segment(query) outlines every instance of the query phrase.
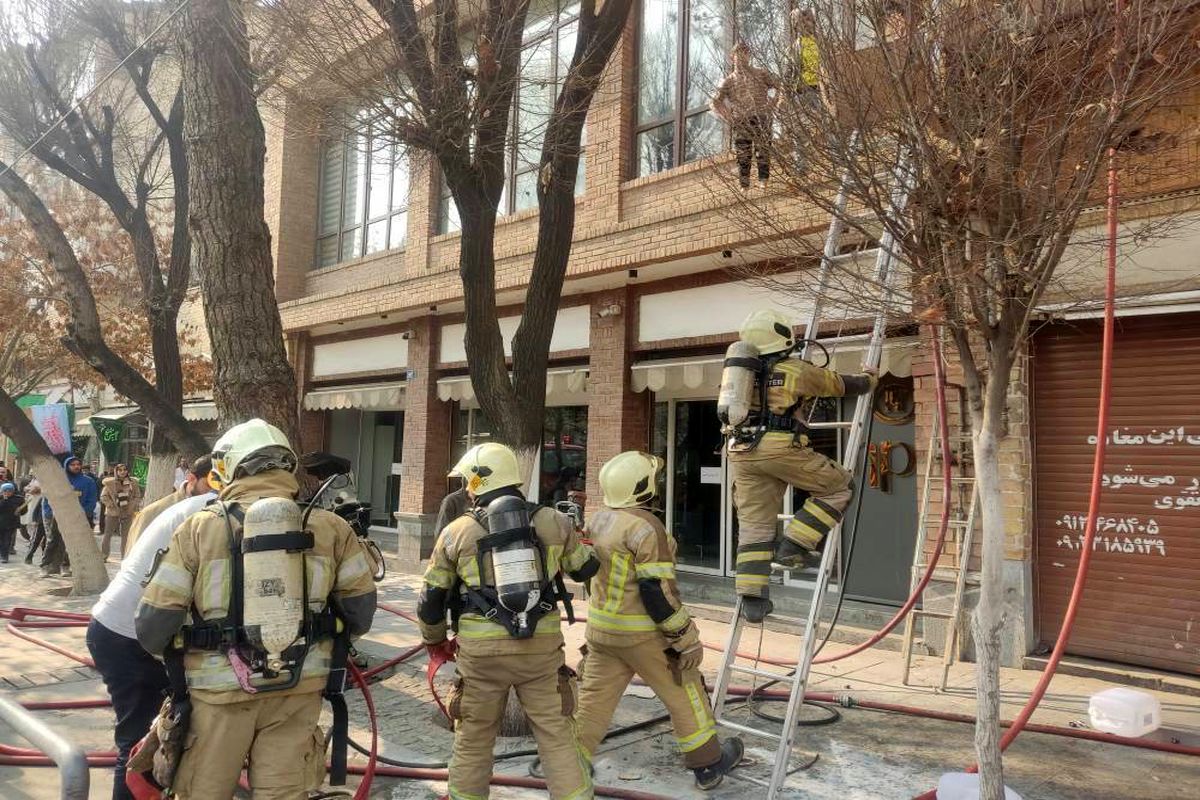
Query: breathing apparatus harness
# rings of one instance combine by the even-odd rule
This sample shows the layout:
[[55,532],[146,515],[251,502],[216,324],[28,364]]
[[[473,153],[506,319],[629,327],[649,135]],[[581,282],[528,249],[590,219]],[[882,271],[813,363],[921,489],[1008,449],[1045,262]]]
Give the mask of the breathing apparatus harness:
[[[567,591],[561,569],[549,577],[545,550],[533,526],[532,517],[543,507],[515,494],[501,495],[466,512],[489,533],[478,540],[476,557],[481,586],[476,588],[460,580],[461,592],[465,602],[461,608],[451,610],[456,632],[461,611],[470,610],[502,626],[511,637],[521,639],[532,637],[541,618],[556,610],[558,602],[562,602],[569,624],[575,624],[572,595]],[[493,585],[484,585],[489,566]]]
[[[220,618],[202,621],[194,603],[192,609],[193,623],[181,631],[182,647],[172,645],[163,655],[169,681],[172,707],[181,709],[189,719],[191,706],[184,668],[184,653],[191,649],[225,653],[243,691],[251,695],[294,688],[301,680],[304,664],[313,644],[330,638],[333,643],[329,673],[322,696],[330,702],[333,720],[329,738],[332,743],[330,785],[340,786],[346,783],[349,716],[344,694],[347,677],[350,642],[348,630],[329,603],[318,613],[310,609],[307,559],[303,556],[314,547],[314,535],[306,526],[314,505],[310,500],[301,519],[301,530],[275,534],[260,534],[247,539],[242,537],[245,513],[239,503],[219,503],[225,521],[231,560],[231,582],[228,615]],[[244,554],[280,550],[301,555],[303,621],[293,644],[284,651],[290,674],[286,681],[256,685],[251,684],[251,672],[259,672],[268,679],[279,675],[266,663],[261,650],[248,638],[244,622]]]
[[725,367],[742,367],[756,372],[756,387],[758,391],[758,407],[741,425],[729,426],[727,434],[743,452],[752,451],[759,445],[765,435],[770,432],[787,432],[798,438],[805,435],[808,429],[795,415],[796,411],[811,398],[800,396],[781,415],[770,411],[768,399],[771,377],[777,365],[791,357],[797,348],[808,342],[820,349],[825,357],[825,367],[830,363],[830,354],[822,343],[814,339],[799,339],[792,347],[771,355],[754,358],[727,358],[724,362]]

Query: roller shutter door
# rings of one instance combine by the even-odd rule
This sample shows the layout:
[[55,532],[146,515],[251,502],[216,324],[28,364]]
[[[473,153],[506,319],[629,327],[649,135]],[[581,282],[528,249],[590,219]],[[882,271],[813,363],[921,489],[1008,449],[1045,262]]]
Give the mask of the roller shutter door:
[[[1115,341],[1110,438],[1097,539],[1087,585],[1068,651],[1080,655],[1195,674],[1200,673],[1200,313],[1119,318]],[[1033,339],[1033,385],[1036,533],[1037,601],[1040,638],[1049,644],[1056,639],[1075,577],[1088,504],[1099,381],[1101,326],[1098,320],[1051,324]]]

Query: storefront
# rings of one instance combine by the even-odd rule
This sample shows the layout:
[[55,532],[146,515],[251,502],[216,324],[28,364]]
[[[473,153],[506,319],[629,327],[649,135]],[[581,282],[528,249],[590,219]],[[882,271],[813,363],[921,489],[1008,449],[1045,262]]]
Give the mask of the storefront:
[[[542,443],[536,468],[539,477],[530,494],[531,500],[549,505],[566,500],[584,491],[587,466],[588,410],[587,382],[588,369],[581,367],[560,367],[548,371]],[[490,440],[493,434],[492,425],[480,408],[467,375],[438,380],[438,396],[441,401],[455,403],[452,418],[449,463],[453,464],[472,446]]]
[[[1200,442],[1200,312],[1119,317],[1115,336],[1110,427],[1101,506],[1088,580],[1067,650],[1073,654],[1196,674],[1200,664]],[[1075,579],[1086,522],[1094,452],[1102,325],[1096,319],[1079,319],[1045,326],[1033,340],[1033,374],[1036,583],[1039,639],[1048,644],[1056,639]]]

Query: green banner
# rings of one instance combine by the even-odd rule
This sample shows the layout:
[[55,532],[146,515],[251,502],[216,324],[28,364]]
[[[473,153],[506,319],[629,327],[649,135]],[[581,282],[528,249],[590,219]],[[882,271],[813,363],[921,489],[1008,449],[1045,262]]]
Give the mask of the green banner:
[[101,449],[107,462],[111,464],[120,462],[120,446],[124,435],[125,425],[123,420],[98,418],[93,416],[90,421],[98,439]]
[[137,480],[143,490],[145,489],[149,468],[149,459],[145,457],[135,456],[131,468],[131,474],[133,478]]

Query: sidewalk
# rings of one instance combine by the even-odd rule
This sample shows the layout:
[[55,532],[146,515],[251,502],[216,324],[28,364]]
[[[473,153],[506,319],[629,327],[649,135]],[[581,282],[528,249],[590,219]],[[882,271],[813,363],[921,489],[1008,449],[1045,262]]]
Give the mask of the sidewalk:
[[[905,800],[934,786],[940,773],[965,766],[972,758],[972,725],[857,709],[840,709],[841,719],[834,724],[802,730],[797,750],[818,758],[809,770],[792,775],[783,796],[792,800]],[[1005,757],[1007,783],[1027,800],[1172,800],[1191,795],[1200,783],[1200,759],[1026,732]],[[682,800],[748,800],[766,795],[756,779],[765,778],[773,753],[761,742],[747,741],[748,753],[759,765],[743,767],[714,792],[698,792],[673,749],[669,726],[662,724],[606,742],[597,757],[597,783]],[[947,693],[929,689],[940,673],[940,660],[917,658],[913,678],[918,687],[899,687],[899,654],[870,651],[814,670],[811,690],[969,714],[973,713],[973,664],[954,665]],[[382,755],[429,767],[448,760],[453,737],[436,723],[438,714],[424,681],[424,657],[417,657],[371,688],[379,715]],[[103,687],[91,672],[66,658],[5,634],[0,652],[0,684],[19,700],[103,697]],[[86,612],[92,600],[49,596],[47,590],[67,582],[36,579],[37,570],[16,562],[0,567],[0,607],[29,606]],[[1057,676],[1034,721],[1063,726],[1086,719],[1087,696],[1108,685],[1093,678]],[[111,749],[111,711],[42,712],[47,723],[90,749]],[[1157,736],[1200,746],[1200,699],[1156,691],[1164,707],[1164,728]],[[55,770],[0,767],[0,797],[36,800],[58,797]],[[415,626],[382,610],[360,649],[376,658],[394,655],[418,642]],[[371,797],[403,800],[440,797],[446,784],[377,778]],[[1008,669],[1002,675],[1005,717],[1012,718],[1037,679],[1037,672]],[[635,686],[620,705],[614,725],[625,725],[662,714],[662,705]],[[408,610],[415,606],[418,576],[390,575],[380,586],[380,599]],[[794,659],[797,637],[767,630],[762,637],[763,655]],[[85,654],[81,628],[37,631],[40,637]],[[364,702],[357,692],[350,694],[353,739],[369,745]],[[545,792],[497,787],[490,796],[502,800],[545,798]],[[107,769],[93,769],[91,797],[107,797],[111,781]],[[718,621],[698,620],[705,641],[722,642],[727,627]],[[497,772],[527,776],[530,757],[497,763]],[[568,629],[568,661],[575,664],[584,626]],[[498,752],[532,747],[532,740],[519,738],[499,741]],[[711,673],[719,664],[719,653],[709,651],[704,666]],[[0,742],[24,745],[11,731],[1,730]],[[747,634],[744,647],[758,650],[758,638]],[[740,721],[750,720],[745,704],[734,712]],[[449,686],[448,669],[438,678],[443,690]],[[364,758],[352,754],[351,763],[364,764]],[[846,647],[830,643],[830,653]],[[777,704],[762,710],[779,713]]]

